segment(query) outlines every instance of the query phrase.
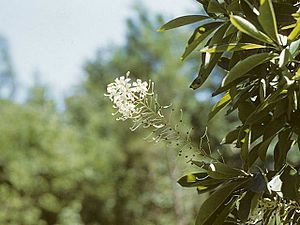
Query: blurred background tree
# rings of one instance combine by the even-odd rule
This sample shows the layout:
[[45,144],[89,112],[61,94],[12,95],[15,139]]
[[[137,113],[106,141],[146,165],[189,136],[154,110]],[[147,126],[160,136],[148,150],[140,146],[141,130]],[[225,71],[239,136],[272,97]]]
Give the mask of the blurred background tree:
[[[195,141],[199,141],[199,136],[203,134],[206,124],[206,117],[211,106],[204,96],[214,87],[214,82],[209,82],[203,92],[194,92],[187,88],[192,79],[189,75],[197,63],[193,57],[183,65],[178,59],[183,49],[177,48],[187,38],[184,33],[163,35],[156,33],[156,29],[162,22],[162,17],[149,15],[144,7],[137,7],[135,17],[127,20],[127,35],[123,46],[109,46],[105,49],[99,50],[95,58],[88,61],[84,67],[85,78],[69,97],[65,99],[65,110],[59,110],[50,96],[51,91],[39,82],[32,87],[25,102],[21,104],[11,101],[15,88],[14,73],[5,42],[0,39],[1,63],[1,87],[9,90],[0,103],[0,197],[1,201],[0,212],[0,224],[15,225],[40,225],[73,225],[78,224],[91,225],[102,224],[129,225],[173,224],[184,225],[193,224],[199,201],[203,200],[192,190],[183,191],[175,181],[184,171],[192,169],[185,163],[185,154],[178,158],[178,153],[159,144],[148,143],[143,139],[148,135],[145,131],[130,132],[128,123],[117,123],[111,115],[113,111],[110,103],[102,96],[106,91],[106,85],[130,69],[132,77],[151,79],[158,84],[156,88],[162,104],[172,103],[176,110],[182,108],[187,129],[193,126],[198,133],[193,134]],[[229,122],[220,116],[210,125],[213,132],[209,132],[212,148],[217,149],[224,133],[230,129],[228,124],[234,121],[234,117],[228,117]],[[230,148],[228,154],[233,155]]]
[[15,78],[15,74],[12,63],[11,57],[9,52],[9,48],[7,40],[4,37],[0,36],[0,97],[4,97],[12,99],[15,94],[16,85]]

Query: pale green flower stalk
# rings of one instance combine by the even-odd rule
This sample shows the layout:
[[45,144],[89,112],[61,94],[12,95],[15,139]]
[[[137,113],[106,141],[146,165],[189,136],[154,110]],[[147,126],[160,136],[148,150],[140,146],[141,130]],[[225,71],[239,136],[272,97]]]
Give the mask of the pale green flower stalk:
[[287,201],[279,197],[278,197],[274,199],[264,198],[258,201],[258,205],[256,209],[251,213],[249,220],[246,224],[256,224],[260,222],[264,223],[265,225],[265,221],[264,214],[272,212],[276,218],[277,216],[280,224],[281,224],[280,221],[284,222],[282,224],[292,225],[294,217],[298,215],[300,212],[299,206],[296,201]]
[[[118,115],[117,120],[132,120],[133,125],[130,129],[133,131],[140,127],[152,129],[151,133],[144,139],[157,143],[163,141],[170,145],[175,144],[175,148],[179,151],[180,156],[184,150],[191,150],[192,152],[189,161],[190,163],[195,156],[197,151],[199,154],[208,156],[206,152],[202,148],[200,143],[200,147],[195,147],[192,143],[189,130],[184,136],[179,130],[179,124],[172,125],[172,118],[170,114],[167,119],[166,115],[164,115],[166,111],[170,106],[161,106],[157,100],[157,95],[154,94],[154,84],[150,79],[149,82],[139,80],[133,81],[129,78],[129,72],[127,72],[126,76],[121,76],[120,78],[116,78],[115,81],[107,86],[107,93],[104,95],[110,98],[116,111],[113,115]],[[181,116],[179,123],[182,123],[182,111]],[[168,110],[172,115],[173,108],[172,110]],[[186,153],[185,158],[189,157]]]

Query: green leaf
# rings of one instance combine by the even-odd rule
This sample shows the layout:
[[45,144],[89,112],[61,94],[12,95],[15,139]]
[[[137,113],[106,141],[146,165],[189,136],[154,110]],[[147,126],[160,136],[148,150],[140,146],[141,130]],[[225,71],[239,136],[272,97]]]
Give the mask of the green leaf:
[[223,23],[213,36],[210,41],[209,44],[209,45],[213,45],[223,43],[227,43],[230,39],[232,35],[228,34],[226,35],[227,32],[230,27],[231,24],[228,22],[224,22],[226,23]]
[[[270,121],[269,122],[265,128],[264,133],[264,140],[274,135],[278,134],[278,132],[282,130],[285,127],[286,123],[286,119],[284,115],[281,116],[277,118],[274,118]],[[276,107],[278,107],[277,105]]]
[[264,161],[265,161],[266,156],[268,148],[269,148],[270,144],[276,135],[275,133],[274,135],[273,135],[265,140],[261,143],[259,148],[258,150],[258,154],[261,160]]
[[257,144],[257,145],[253,147],[249,153],[248,157],[248,161],[249,169],[257,159],[258,157],[258,155],[260,144]]
[[256,39],[270,44],[274,44],[274,43],[271,38],[270,38],[265,34],[260,31],[250,22],[243,18],[239,16],[231,15],[230,18],[231,23],[239,30],[244,33]]
[[224,35],[224,37],[226,37],[230,35],[236,34],[238,32],[237,28],[230,23],[230,24]]
[[210,164],[208,169],[207,172],[210,177],[216,179],[227,179],[239,177],[245,175],[241,170],[233,168],[227,165],[222,163],[216,162],[217,163],[212,163]]
[[283,49],[279,56],[279,60],[278,65],[279,67],[283,67],[287,65],[287,63],[289,63],[292,58],[292,56],[288,48],[284,48],[286,49]]
[[200,51],[202,52],[206,52],[210,53],[221,52],[240,51],[246,50],[257,49],[266,48],[266,46],[250,43],[229,43],[231,44],[220,45],[216,45],[208,47],[205,48]]
[[253,5],[254,1],[253,3],[248,1],[249,0],[240,0],[240,5],[243,11],[243,13],[248,20],[254,23],[258,23],[257,18],[258,14],[259,16],[259,12],[258,9]]
[[289,49],[292,56],[294,57],[298,54],[300,47],[300,39],[296,40],[292,42],[291,43]]
[[240,120],[244,123],[252,112],[256,109],[255,104],[253,102],[249,101],[247,101],[244,99],[243,101],[239,102],[238,107],[238,116]]
[[228,85],[232,82],[248,73],[250,71],[257,66],[266,62],[275,57],[275,54],[273,53],[260,53],[258,54],[252,55],[243,60],[239,62],[230,70],[225,78],[225,80],[223,80],[223,86],[227,86]]
[[264,128],[265,128],[264,124],[260,123],[255,124],[251,125],[252,132],[252,136],[251,141],[252,143],[262,136],[264,132]]
[[214,185],[204,186],[197,186],[197,187],[196,189],[198,194],[202,194],[208,192],[210,192],[216,189],[222,182],[220,182]]
[[289,25],[295,21],[294,17],[291,15],[293,14],[296,12],[297,12],[299,6],[296,5],[298,4],[293,4],[292,2],[284,1],[272,1],[276,17],[277,21],[277,24],[280,24],[280,27]]
[[283,181],[281,191],[282,189],[283,196],[287,199],[296,200],[299,204],[300,202],[300,195],[299,191],[300,181],[300,176],[297,171],[297,170],[291,167],[292,166],[287,166],[284,170],[284,171],[280,178]]
[[201,15],[189,15],[187,16],[183,16],[172,20],[168,22],[162,26],[156,31],[160,32],[164,32],[163,31],[175,28],[186,25],[201,21],[201,20],[208,19],[209,19],[209,17]]
[[293,140],[290,140],[291,131],[292,130],[288,129],[283,131],[278,135],[278,142],[275,147],[274,154],[274,168],[279,171],[286,161],[287,154],[291,147],[294,142]]
[[206,223],[206,222],[228,198],[228,197],[232,195],[232,192],[238,188],[243,183],[239,182],[230,182],[218,189],[208,197],[208,198],[202,205],[199,210],[196,220],[196,225],[202,225]]
[[266,80],[265,79],[261,79],[260,81],[259,90],[259,95],[260,101],[264,101],[265,97],[266,99],[267,92],[266,88],[267,88],[266,84]]
[[291,78],[294,80],[300,80],[300,67],[299,67],[296,72],[295,74],[296,75]]
[[244,169],[246,169],[247,170],[249,166],[248,161],[249,161],[249,157],[248,157],[251,141],[251,134],[252,132],[250,128],[247,132],[247,133],[244,139],[243,138],[243,143],[242,145],[240,154],[244,164]]
[[234,1],[227,2],[226,6],[225,6],[227,13],[225,14],[232,13],[236,13],[240,12],[240,1],[236,0],[232,0]]
[[277,102],[275,108],[273,118],[276,119],[280,117],[288,111],[288,98],[284,98],[286,99],[282,99],[281,101]]
[[242,223],[245,223],[248,219],[250,213],[251,207],[251,205],[252,199],[255,194],[255,193],[251,191],[247,191],[246,193],[240,201],[238,213]]
[[194,80],[190,86],[190,88],[194,89],[194,90],[202,86],[207,79],[210,74],[214,68],[220,58],[222,54],[223,53],[216,53],[216,54],[212,56],[208,64],[209,65],[201,65],[197,78]]
[[263,194],[264,193],[255,193],[253,197],[252,197],[250,209],[251,214],[256,208],[259,202],[259,201],[261,198]]
[[296,19],[300,19],[300,13],[298,9],[298,12],[292,14],[292,16]]
[[207,10],[208,10],[209,13],[220,13],[225,14],[227,13],[223,6],[216,0],[210,0],[208,6]]
[[251,180],[250,184],[249,185],[249,190],[250,190],[256,193],[262,193],[266,191],[267,189],[267,183],[268,181],[266,177],[260,172],[258,172]]
[[273,7],[272,1],[270,0],[260,0],[260,9],[259,7],[260,15],[258,16],[258,20],[266,33],[270,37],[275,41],[278,43],[279,43],[277,27],[277,23],[274,10]]
[[300,33],[300,20],[297,20],[296,26],[289,35],[288,37],[288,41],[290,42],[295,41],[298,37]]
[[207,173],[191,173],[182,177],[177,181],[181,186],[186,187],[199,187],[197,186],[207,187],[219,184],[223,182],[224,181],[214,179],[210,177],[209,177]]
[[237,129],[230,131],[222,141],[221,144],[230,144],[234,142],[236,140],[237,140],[240,129],[238,127]]
[[282,29],[280,30],[286,30],[296,27],[296,23],[288,25],[280,28]]
[[218,225],[223,224],[223,223],[231,212],[232,212],[235,206],[238,199],[238,196],[233,196],[231,200],[227,203],[224,204],[224,206],[225,206],[221,212],[221,213],[218,214],[212,225]]
[[210,120],[221,110],[227,105],[231,102],[231,97],[229,93],[226,93],[221,99],[218,103],[216,103],[210,112],[208,116],[208,120]]
[[198,28],[197,28],[189,42],[182,56],[181,55],[181,60],[183,60],[196,48],[201,44],[203,46],[205,45],[209,38],[213,35],[215,30],[219,27],[220,24],[223,24],[220,22],[213,22],[204,25]]
[[[206,80],[212,71],[222,55],[222,53],[217,53],[215,54],[211,54],[211,56],[209,61],[207,62],[204,61],[201,66],[197,77],[192,83],[190,86],[190,88],[195,89],[199,88]],[[211,39],[210,44],[220,43],[225,42],[225,43],[229,41],[231,37],[232,36],[227,36],[227,37],[223,39],[224,34],[228,28],[229,27],[229,23],[225,23],[215,32],[213,37]],[[211,53],[204,53],[206,54],[210,54]]]
[[279,89],[269,95],[258,107],[257,105],[255,112],[252,113],[247,120],[249,122],[255,120],[255,117],[257,117],[257,113],[258,113],[264,110],[274,106],[277,102],[279,102],[285,98],[287,97],[287,90],[283,88],[277,88]]

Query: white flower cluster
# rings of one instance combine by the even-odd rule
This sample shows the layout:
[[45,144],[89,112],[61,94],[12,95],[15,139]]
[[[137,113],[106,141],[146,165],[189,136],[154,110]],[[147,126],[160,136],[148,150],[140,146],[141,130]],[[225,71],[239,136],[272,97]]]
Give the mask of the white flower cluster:
[[137,106],[149,93],[149,86],[147,82],[143,82],[139,79],[138,79],[132,83],[129,77],[130,72],[127,72],[126,76],[121,76],[120,78],[116,78],[113,83],[108,84],[107,89],[107,94],[104,95],[108,97],[114,103],[113,107],[117,109],[116,115],[118,113],[122,115],[117,119],[121,120],[125,120],[129,118],[137,118],[140,111]]

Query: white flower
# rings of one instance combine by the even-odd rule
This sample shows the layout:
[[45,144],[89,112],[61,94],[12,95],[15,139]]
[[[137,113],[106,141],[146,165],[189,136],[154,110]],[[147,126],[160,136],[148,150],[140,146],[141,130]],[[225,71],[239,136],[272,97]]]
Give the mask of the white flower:
[[108,96],[112,102],[114,96],[117,94],[117,89],[115,84],[114,83],[110,83],[112,84],[107,85],[107,93],[109,93],[104,95],[107,96]]
[[148,84],[145,80],[143,83],[140,79],[136,79],[138,80],[135,82],[134,81],[132,87],[133,85],[132,89],[131,87],[132,91],[139,93],[140,98],[144,98],[148,91]]
[[122,115],[117,119],[124,120],[131,118],[137,118],[140,110],[138,108],[138,103],[142,101],[148,93],[149,89],[147,82],[143,82],[139,79],[138,79],[132,83],[129,77],[129,72],[127,72],[126,77],[124,76],[115,79],[114,82],[107,85],[107,94],[103,94],[109,98],[114,103],[113,107],[117,109],[117,113]]
[[115,83],[116,87],[122,92],[126,92],[131,90],[130,89],[132,85],[130,82],[131,79],[127,77],[126,79],[124,76],[119,77],[121,78],[117,78],[115,79]]
[[118,102],[115,107],[118,109],[118,114],[119,112],[122,116],[117,119],[122,120],[126,120],[127,118],[131,118],[135,116],[139,112],[136,109],[135,105],[133,103],[129,102]]

